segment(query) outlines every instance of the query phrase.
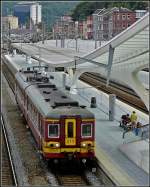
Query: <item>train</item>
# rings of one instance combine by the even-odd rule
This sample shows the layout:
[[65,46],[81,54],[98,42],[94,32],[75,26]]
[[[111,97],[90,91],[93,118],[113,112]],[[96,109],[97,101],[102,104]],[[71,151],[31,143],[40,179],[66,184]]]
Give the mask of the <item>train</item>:
[[[89,111],[85,106],[81,105],[77,101],[73,100],[67,92],[63,92],[50,80],[54,78],[52,76],[48,77],[46,73],[44,74],[41,72],[47,72],[47,66],[31,66],[29,67],[25,67],[16,72],[14,76],[15,78],[15,98],[18,105],[27,122],[27,125],[31,131],[36,142],[37,148],[43,159],[48,160],[52,160],[56,162],[62,159],[75,159],[84,162],[88,160],[93,160],[95,157],[95,118],[94,114]],[[11,62],[11,70],[13,65]],[[9,64],[7,61],[7,67]]]

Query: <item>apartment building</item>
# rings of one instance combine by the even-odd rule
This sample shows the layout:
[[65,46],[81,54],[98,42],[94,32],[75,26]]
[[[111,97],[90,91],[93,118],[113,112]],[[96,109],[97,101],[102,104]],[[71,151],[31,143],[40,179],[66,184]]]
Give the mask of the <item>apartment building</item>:
[[7,32],[9,29],[10,26],[10,29],[18,29],[18,17],[17,17],[10,15],[9,16],[3,17],[2,18],[2,30],[3,32]]
[[93,39],[93,16],[88,16],[87,19],[87,39]]
[[97,9],[93,14],[93,31],[94,39],[97,40],[110,40],[110,39],[118,34],[134,23],[136,20],[136,16],[135,12],[130,10],[126,8],[120,7],[122,8],[113,7],[115,8],[104,9],[106,8],[101,9]]
[[38,2],[34,2],[30,1],[31,2],[18,2],[14,7],[14,16],[18,17],[19,25],[21,27],[30,27],[30,28],[34,27],[34,25],[41,23],[42,19],[42,7]]
[[135,10],[136,16],[136,20],[137,20],[144,16],[147,12],[147,10]]
[[63,37],[68,38],[74,38],[76,34],[75,31],[75,23],[70,16],[68,16],[64,15],[66,16],[61,16],[55,23],[53,27],[53,32],[54,38],[61,38],[63,34]]

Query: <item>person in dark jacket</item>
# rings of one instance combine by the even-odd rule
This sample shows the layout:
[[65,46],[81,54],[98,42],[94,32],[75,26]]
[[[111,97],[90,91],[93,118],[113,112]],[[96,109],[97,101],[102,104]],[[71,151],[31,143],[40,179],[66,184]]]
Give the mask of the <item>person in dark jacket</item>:
[[[122,115],[121,120],[120,126],[125,125],[128,125],[126,124],[130,122],[130,117],[129,116],[131,115],[127,114],[126,115]],[[121,124],[122,124],[123,125],[121,125]]]

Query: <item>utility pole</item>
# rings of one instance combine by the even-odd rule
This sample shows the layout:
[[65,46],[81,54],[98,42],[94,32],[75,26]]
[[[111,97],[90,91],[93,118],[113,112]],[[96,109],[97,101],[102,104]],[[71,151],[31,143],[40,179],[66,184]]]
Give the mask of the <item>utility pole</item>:
[[37,42],[37,34],[38,36],[37,30],[37,26],[35,26],[35,42]]
[[95,17],[94,19],[95,21],[94,30],[94,34],[95,46],[95,50],[97,47],[97,31],[98,19],[97,15],[93,16]]
[[22,49],[22,45],[23,37],[23,33],[21,33],[21,51]]
[[58,35],[59,34],[55,33],[56,41],[56,48],[58,45]]
[[64,22],[62,18],[61,21],[61,29],[62,27],[61,32],[61,48],[64,48],[65,46],[65,40],[64,27]]
[[77,35],[75,39],[76,41],[76,53],[78,49],[78,43],[77,39],[78,41]]
[[95,50],[97,47],[97,30],[95,30]]
[[99,48],[101,45],[101,38],[99,36]]
[[8,36],[9,34],[8,38],[9,37],[8,43],[9,53],[10,51],[11,44],[10,31],[10,21],[9,23],[9,31]]
[[39,69],[41,66],[41,50],[40,46],[38,47],[39,51]]
[[43,22],[42,25],[42,35],[43,33],[42,38],[42,44],[44,44],[45,34],[45,26]]

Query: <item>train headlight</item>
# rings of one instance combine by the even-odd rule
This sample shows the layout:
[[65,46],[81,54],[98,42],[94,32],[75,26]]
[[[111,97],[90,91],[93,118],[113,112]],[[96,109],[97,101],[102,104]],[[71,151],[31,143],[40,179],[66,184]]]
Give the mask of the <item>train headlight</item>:
[[84,143],[81,145],[84,147],[86,147],[86,144]]
[[59,143],[56,143],[55,146],[58,147],[60,146]]

